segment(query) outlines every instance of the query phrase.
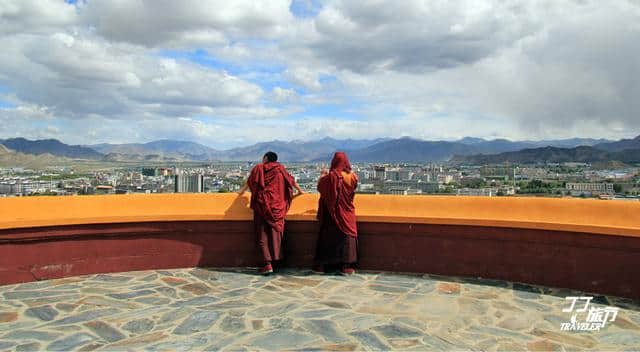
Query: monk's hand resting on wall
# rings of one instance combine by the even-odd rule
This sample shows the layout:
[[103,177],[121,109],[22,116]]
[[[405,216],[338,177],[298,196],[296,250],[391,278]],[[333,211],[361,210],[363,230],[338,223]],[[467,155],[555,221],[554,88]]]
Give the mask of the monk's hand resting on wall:
[[239,196],[242,196],[248,188],[248,183],[245,183],[241,189],[237,192]]
[[297,183],[297,182],[294,181],[294,185],[293,186],[297,191],[297,193],[293,196],[295,197],[299,196],[303,194],[304,194],[304,192]]

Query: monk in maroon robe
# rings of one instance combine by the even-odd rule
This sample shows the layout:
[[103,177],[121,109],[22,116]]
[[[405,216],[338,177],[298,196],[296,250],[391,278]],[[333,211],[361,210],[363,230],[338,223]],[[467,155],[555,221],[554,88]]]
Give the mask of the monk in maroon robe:
[[254,226],[264,265],[259,271],[263,274],[267,275],[273,272],[272,262],[283,260],[282,236],[284,232],[285,218],[293,198],[293,188],[297,188],[298,194],[303,193],[294,179],[277,160],[277,155],[273,152],[267,152],[263,158],[263,163],[256,165],[252,170],[246,183],[238,193],[242,195],[248,187],[251,191],[251,199],[250,206],[253,210],[254,216]]
[[353,201],[358,182],[357,174],[351,172],[351,166],[345,152],[336,152],[333,158],[329,172],[323,170],[323,174],[319,179],[317,188],[320,194],[317,217],[320,222],[320,231],[317,244],[314,272],[327,272],[334,268],[339,268],[341,274],[348,275],[355,273],[354,265],[357,261],[357,231],[355,209]]

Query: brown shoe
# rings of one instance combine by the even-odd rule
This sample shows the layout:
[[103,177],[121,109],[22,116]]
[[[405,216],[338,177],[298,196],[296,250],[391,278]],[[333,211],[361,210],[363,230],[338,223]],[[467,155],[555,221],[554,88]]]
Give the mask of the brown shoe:
[[312,272],[315,274],[325,274],[325,272],[324,265],[316,265],[312,268]]

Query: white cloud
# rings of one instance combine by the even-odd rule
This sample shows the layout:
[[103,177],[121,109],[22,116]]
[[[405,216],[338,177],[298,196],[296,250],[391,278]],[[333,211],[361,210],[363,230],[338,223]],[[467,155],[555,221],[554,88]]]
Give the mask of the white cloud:
[[[84,127],[95,124],[94,136],[126,142],[172,137],[233,144],[270,139],[313,138],[321,134],[357,138],[409,135],[422,138],[454,138],[469,135],[526,139],[582,136],[618,138],[638,135],[640,106],[640,49],[636,43],[640,33],[640,4],[636,1],[469,0],[451,1],[370,1],[366,5],[351,1],[331,0],[324,3],[315,17],[296,18],[289,12],[289,1],[188,1],[142,0],[86,1],[72,6],[61,1],[7,0],[0,3],[0,99],[17,107],[1,109],[0,119],[7,122],[11,114],[17,127],[0,126],[0,135],[9,136],[19,132],[31,137],[56,133],[65,141],[85,140]],[[202,65],[177,55],[170,59],[167,52],[193,53],[202,49],[211,61]],[[304,116],[304,110],[331,104],[325,116],[296,120],[289,116]],[[52,121],[58,132],[33,121]]]
[[274,87],[273,90],[274,100],[278,102],[287,102],[292,100],[297,97],[297,93],[291,88],[287,89],[279,87]]
[[[405,116],[428,121],[442,114],[465,116],[468,121],[494,125],[483,130],[469,129],[466,135],[477,135],[492,130],[506,130],[505,136],[531,138],[573,137],[578,130],[593,137],[608,136],[615,139],[621,135],[609,127],[622,125],[627,127],[627,137],[637,135],[640,127],[638,94],[640,85],[635,73],[640,71],[640,49],[635,43],[640,35],[640,5],[636,3],[621,0],[603,3],[598,1],[563,2],[547,1],[457,1],[415,1],[387,2],[365,6],[346,1],[331,1],[320,13],[313,26],[315,36],[292,52],[295,58],[290,65],[302,65],[302,73],[328,69],[344,86],[342,94],[365,102],[367,118],[385,118],[390,111],[403,112]],[[440,135],[454,134],[453,127],[444,125]],[[303,81],[294,76],[290,79],[300,85]],[[307,86],[314,86],[315,80],[307,79]],[[435,106],[446,107],[445,111],[438,111]]]
[[176,116],[197,113],[205,109],[215,111],[224,108],[258,108],[263,91],[260,87],[219,70],[210,69],[186,61],[159,57],[125,44],[112,44],[98,38],[78,36],[74,37],[67,33],[56,33],[49,36],[17,36],[8,38],[5,50],[0,53],[0,83],[15,92],[16,97],[24,103],[46,106],[59,117],[82,118],[92,114],[108,117],[132,118],[144,112]]
[[540,25],[531,20],[528,6],[515,5],[513,1],[430,1],[406,0],[397,2],[379,1],[370,2],[365,6],[353,1],[333,1],[320,12],[314,26],[316,37],[309,45],[317,57],[338,68],[359,72],[370,72],[387,70],[417,72],[422,72],[454,67],[475,62],[496,53],[535,31]]
[[278,0],[263,1],[239,0],[230,1],[220,0],[199,1],[195,0],[183,1],[157,0],[112,0],[108,1],[89,1],[80,11],[83,21],[88,25],[94,27],[98,34],[110,40],[152,46],[166,45],[174,47],[184,47],[190,45],[214,45],[224,43],[233,38],[261,37],[272,38],[286,30],[287,22],[293,18],[288,7],[288,1]]
[[17,1],[4,1],[0,2],[0,35],[14,34],[39,33],[45,33],[74,24],[76,20],[76,12],[74,7],[64,3],[63,1],[49,0],[21,0]]
[[315,72],[307,67],[296,67],[287,70],[284,75],[287,79],[293,83],[311,90],[315,90],[320,89],[321,85],[318,79],[319,75],[319,72]]

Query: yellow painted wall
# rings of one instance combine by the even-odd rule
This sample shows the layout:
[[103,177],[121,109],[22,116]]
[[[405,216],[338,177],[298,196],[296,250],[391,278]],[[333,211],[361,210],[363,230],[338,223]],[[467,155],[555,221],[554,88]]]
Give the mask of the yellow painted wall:
[[[467,197],[356,195],[356,211],[360,222],[380,222],[471,225],[560,230],[640,237],[640,202],[513,197]],[[249,195],[239,197],[236,193],[222,194],[163,194],[88,196],[0,198],[0,229],[79,224],[121,222],[203,220],[252,220],[252,213],[248,207]],[[318,195],[307,194],[294,199],[287,220],[315,221]]]

